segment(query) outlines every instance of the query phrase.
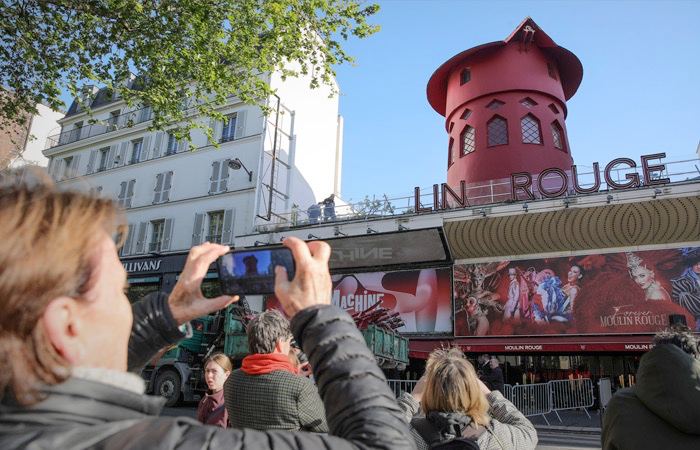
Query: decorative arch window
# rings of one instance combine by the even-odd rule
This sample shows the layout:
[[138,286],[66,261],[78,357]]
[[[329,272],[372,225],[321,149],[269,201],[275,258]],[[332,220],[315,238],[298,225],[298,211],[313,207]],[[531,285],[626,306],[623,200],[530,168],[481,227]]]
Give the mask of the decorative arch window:
[[475,130],[472,126],[467,125],[462,132],[461,137],[461,156],[471,153],[475,150]]
[[448,169],[452,166],[454,162],[453,155],[453,148],[454,140],[452,137],[449,139],[448,152]]
[[551,122],[551,127],[554,146],[558,149],[566,152],[566,147],[563,129],[557,121]]
[[496,115],[491,119],[487,122],[487,129],[488,145],[489,147],[493,146],[504,145],[508,144],[507,120],[500,116]]
[[463,85],[467,83],[471,80],[471,72],[469,68],[466,68],[461,71],[460,76],[460,85]]
[[541,132],[540,129],[540,122],[533,114],[528,114],[521,119],[521,128],[522,142],[525,144],[542,144]]

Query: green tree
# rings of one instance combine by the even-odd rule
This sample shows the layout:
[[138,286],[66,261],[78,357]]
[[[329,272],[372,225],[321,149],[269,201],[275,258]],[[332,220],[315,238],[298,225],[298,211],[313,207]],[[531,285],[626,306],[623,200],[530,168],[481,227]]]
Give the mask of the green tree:
[[[181,123],[180,136],[186,137],[197,124],[192,119],[199,114],[222,119],[214,110],[233,95],[248,103],[260,103],[272,93],[261,75],[280,70],[284,78],[301,74],[311,76],[311,87],[332,86],[334,66],[354,61],[342,48],[342,43],[352,36],[364,39],[379,29],[366,20],[379,9],[377,5],[365,5],[359,0],[23,0],[2,0],[0,8],[0,87],[13,95],[0,95],[0,128],[24,121],[27,112],[34,113],[36,104],[41,102],[55,109],[65,108],[59,97],[65,88],[77,98],[83,85],[92,84],[106,87],[132,107],[147,105],[154,109],[153,129],[160,129],[168,123]],[[132,74],[139,74],[138,83],[127,83]]]

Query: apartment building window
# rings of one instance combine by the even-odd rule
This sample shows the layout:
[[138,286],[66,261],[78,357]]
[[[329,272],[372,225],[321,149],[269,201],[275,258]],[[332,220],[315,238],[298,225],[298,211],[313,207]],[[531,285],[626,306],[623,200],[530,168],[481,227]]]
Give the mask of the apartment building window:
[[165,222],[164,218],[157,220],[151,221],[151,236],[150,241],[148,245],[148,252],[158,252],[162,250],[162,246],[164,234]]
[[228,209],[226,210],[219,210],[206,213],[196,213],[194,223],[192,237],[192,246],[198,245],[205,241],[220,243],[226,245],[231,243],[233,237],[234,209]]
[[151,106],[145,106],[147,107],[143,107],[140,111],[139,119],[139,123],[144,122],[150,120],[152,112],[152,110]]
[[119,205],[125,208],[130,208],[132,205],[132,201],[134,193],[135,183],[136,179],[131,179],[133,180],[125,181],[120,183],[120,191],[117,199]]
[[168,133],[168,140],[167,144],[166,155],[172,155],[177,153],[178,149],[178,141],[173,133]]
[[233,140],[235,136],[235,132],[237,119],[237,114],[232,114],[227,116],[223,126],[221,142],[227,142]]
[[206,237],[206,241],[214,243],[221,243],[222,241],[223,228],[224,216],[224,210],[209,212],[208,215],[209,222],[208,233]]
[[74,142],[80,139],[81,137],[81,133],[83,125],[82,121],[74,124],[74,128],[71,132],[70,142]]
[[105,147],[101,149],[100,148],[99,153],[100,159],[98,168],[98,172],[105,171],[107,168],[108,159],[109,155],[110,149],[109,147]]
[[142,152],[143,145],[143,141],[144,140],[140,139],[138,140],[132,141],[132,150],[131,155],[130,164],[134,164],[140,161]]
[[172,180],[173,172],[171,171],[157,174],[154,192],[154,197],[153,204],[164,203],[169,201],[169,193],[172,186]]
[[120,114],[120,110],[110,111],[110,116],[107,121],[107,126],[110,131],[115,130],[117,129],[118,121]]

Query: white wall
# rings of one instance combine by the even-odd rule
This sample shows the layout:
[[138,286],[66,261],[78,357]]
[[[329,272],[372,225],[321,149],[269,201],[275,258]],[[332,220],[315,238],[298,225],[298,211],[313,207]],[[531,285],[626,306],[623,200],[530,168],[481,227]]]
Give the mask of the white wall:
[[294,164],[297,170],[292,170],[291,191],[290,196],[304,211],[310,204],[321,200],[333,193],[335,187],[338,132],[338,95],[329,98],[330,88],[324,85],[314,89],[309,88],[310,76],[290,77],[283,81],[278,73],[271,76],[271,86],[276,90],[283,104],[294,112]]
[[21,158],[16,159],[10,166],[17,167],[26,164],[36,165],[47,168],[49,160],[43,154],[48,136],[59,132],[59,127],[58,122],[65,114],[53,110],[42,104],[37,105],[38,114],[34,115],[29,130],[29,136]]

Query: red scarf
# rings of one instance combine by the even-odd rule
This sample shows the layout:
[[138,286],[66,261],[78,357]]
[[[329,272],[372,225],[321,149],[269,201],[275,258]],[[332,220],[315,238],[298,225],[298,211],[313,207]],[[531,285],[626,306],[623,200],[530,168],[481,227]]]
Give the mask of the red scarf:
[[276,370],[282,370],[287,371],[293,374],[298,374],[298,369],[294,366],[286,355],[280,354],[252,354],[244,358],[242,362],[241,370],[247,374],[254,375],[266,374]]

